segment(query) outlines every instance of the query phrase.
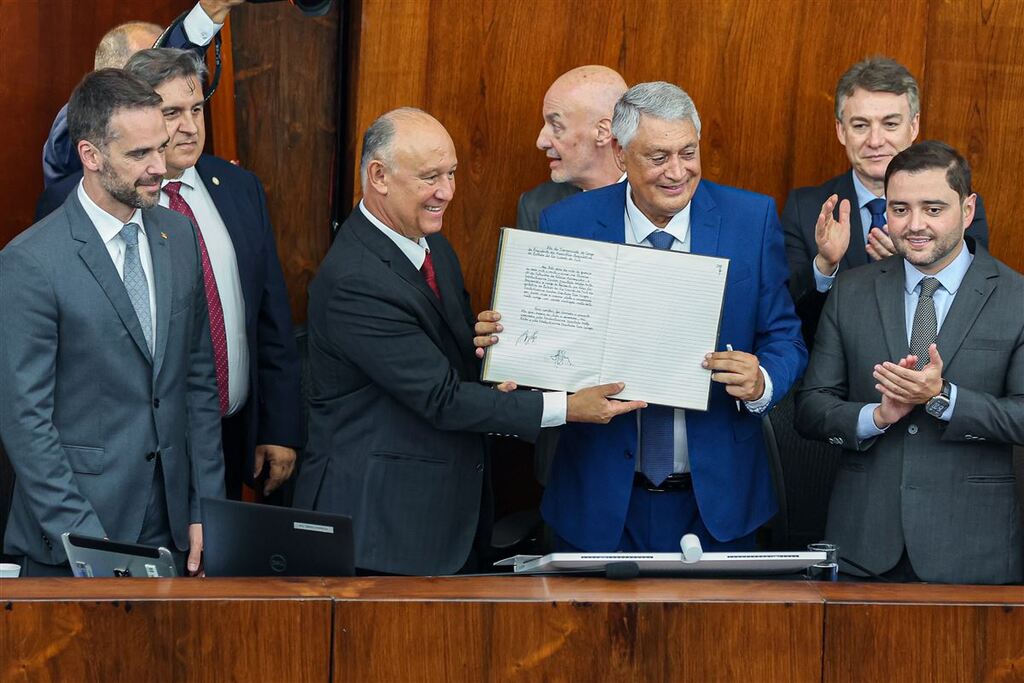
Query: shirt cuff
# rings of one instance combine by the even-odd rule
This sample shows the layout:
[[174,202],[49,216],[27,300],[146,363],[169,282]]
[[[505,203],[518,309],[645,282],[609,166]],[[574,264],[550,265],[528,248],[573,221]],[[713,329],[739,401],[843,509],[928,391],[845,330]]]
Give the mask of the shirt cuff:
[[224,25],[215,22],[209,17],[198,2],[182,22],[183,29],[188,40],[197,46],[207,46]]
[[949,422],[953,416],[957,395],[957,388],[955,384],[950,384],[951,389],[949,405],[939,419],[945,422]]
[[567,392],[544,392],[542,395],[543,399],[542,428],[555,427],[566,424],[567,402]]
[[824,293],[830,291],[835,279],[838,268],[830,275],[825,275],[821,273],[817,267],[816,259],[812,259],[812,269],[815,281],[817,292]]
[[755,400],[745,402],[748,411],[755,414],[763,413],[771,403],[773,395],[773,384],[769,375],[763,366],[758,367],[763,376],[765,385],[763,393],[761,397]]
[[876,425],[873,418],[873,413],[876,407],[880,405],[879,403],[870,403],[863,406],[858,416],[858,420],[856,430],[856,435],[859,442],[884,434],[887,429],[879,429]]

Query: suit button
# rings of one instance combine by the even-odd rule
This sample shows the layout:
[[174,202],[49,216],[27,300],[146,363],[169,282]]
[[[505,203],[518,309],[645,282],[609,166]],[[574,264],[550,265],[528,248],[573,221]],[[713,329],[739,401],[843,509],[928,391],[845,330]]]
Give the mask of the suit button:
[[147,462],[151,462],[157,458],[159,457],[159,451],[154,451],[156,452],[150,452],[146,454],[145,458]]
[[632,451],[628,450],[628,449],[624,451],[624,457],[627,459],[632,459],[634,458]]
[[160,399],[156,397],[153,401],[153,405],[154,409],[158,409],[160,406]]
[[476,471],[482,473],[484,470],[484,465],[481,463],[476,466]]
[[919,429],[917,425],[916,424],[913,424],[909,425],[908,430],[907,430],[910,435],[915,435],[918,433]]

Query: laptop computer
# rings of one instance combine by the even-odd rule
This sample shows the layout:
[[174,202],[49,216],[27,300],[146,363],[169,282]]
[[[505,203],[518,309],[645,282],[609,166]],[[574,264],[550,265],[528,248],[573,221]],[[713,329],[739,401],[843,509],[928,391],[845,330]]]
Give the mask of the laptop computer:
[[252,576],[352,576],[354,572],[354,547],[351,517],[303,510],[203,497],[201,504],[204,539],[204,565],[207,576],[235,577]]
[[163,547],[152,547],[134,544],[123,543],[65,532],[61,537],[74,577],[173,577],[177,575],[173,558],[169,550]]

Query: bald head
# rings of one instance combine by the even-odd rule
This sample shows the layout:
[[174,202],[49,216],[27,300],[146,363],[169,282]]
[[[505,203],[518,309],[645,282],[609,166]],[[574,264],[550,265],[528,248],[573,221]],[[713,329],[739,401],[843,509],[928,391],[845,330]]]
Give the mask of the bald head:
[[419,109],[401,108],[386,113],[373,122],[364,135],[361,168],[363,187],[363,202],[366,209],[391,229],[414,241],[441,230],[443,215],[454,194],[457,161],[453,141],[443,125],[434,117]]
[[96,49],[93,66],[97,70],[105,68],[123,68],[133,54],[141,50],[151,48],[163,30],[160,26],[152,23],[137,21],[133,21],[116,26],[105,34]]
[[544,125],[537,139],[537,147],[545,152],[550,161],[552,181],[571,183],[586,190],[610,184],[616,181],[622,172],[616,166],[611,147],[611,121],[615,103],[627,89],[625,81],[615,70],[599,65],[588,65],[572,69],[554,81],[544,97],[543,108]]

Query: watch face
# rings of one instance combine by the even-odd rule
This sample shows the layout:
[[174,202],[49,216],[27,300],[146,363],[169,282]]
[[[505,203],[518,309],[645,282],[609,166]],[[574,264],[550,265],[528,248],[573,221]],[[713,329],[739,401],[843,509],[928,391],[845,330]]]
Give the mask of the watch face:
[[949,406],[949,399],[943,396],[936,396],[929,400],[926,405],[926,412],[933,417],[940,418]]

